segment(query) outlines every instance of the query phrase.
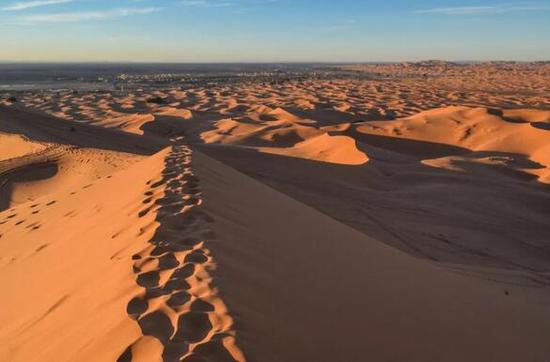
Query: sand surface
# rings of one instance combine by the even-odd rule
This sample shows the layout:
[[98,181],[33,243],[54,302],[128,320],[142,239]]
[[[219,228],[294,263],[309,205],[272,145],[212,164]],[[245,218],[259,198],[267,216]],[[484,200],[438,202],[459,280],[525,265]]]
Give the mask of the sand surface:
[[[498,64],[464,67],[434,62],[415,64],[351,67],[355,72],[379,74],[375,80],[314,80],[276,84],[258,83],[118,92],[49,92],[21,94],[17,103],[0,105],[0,281],[3,289],[0,316],[0,360],[5,361],[427,361],[546,361],[550,356],[550,112],[547,66],[505,66]],[[163,102],[150,102],[151,97],[160,97]]]

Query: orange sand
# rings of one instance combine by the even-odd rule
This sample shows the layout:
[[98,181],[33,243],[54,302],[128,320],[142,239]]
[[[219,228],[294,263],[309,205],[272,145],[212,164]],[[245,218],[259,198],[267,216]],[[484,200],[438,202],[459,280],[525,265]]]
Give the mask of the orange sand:
[[[22,95],[20,104],[0,105],[0,283],[3,287],[0,314],[0,360],[5,361],[379,361],[546,361],[550,355],[550,265],[548,216],[550,212],[550,99],[541,82],[548,76],[538,68],[527,75],[521,70],[499,73],[499,66],[476,67],[471,75],[437,62],[418,65],[353,67],[356,71],[407,75],[382,81],[311,81],[269,85],[226,85],[211,89],[169,89],[153,92]],[[479,78],[477,88],[465,86],[473,74]],[[164,98],[161,105],[145,102],[152,95]]]

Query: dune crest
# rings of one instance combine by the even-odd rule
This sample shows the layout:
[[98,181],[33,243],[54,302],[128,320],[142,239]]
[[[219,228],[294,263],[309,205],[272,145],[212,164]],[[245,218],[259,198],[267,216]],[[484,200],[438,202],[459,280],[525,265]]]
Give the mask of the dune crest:
[[[155,213],[159,225],[149,241],[150,245],[132,256],[137,285],[143,288],[128,304],[127,311],[130,317],[138,322],[143,335],[130,344],[117,361],[123,362],[143,358],[142,353],[154,354],[156,359],[167,361],[207,358],[219,361],[245,361],[244,355],[236,345],[232,319],[217,291],[211,287],[212,277],[209,272],[217,267],[208,248],[208,239],[214,237],[207,224],[213,221],[201,211],[202,198],[199,183],[191,168],[192,151],[179,139],[164,160],[165,167],[159,180],[149,180],[150,189],[145,193],[145,208],[138,213],[141,218],[150,213]],[[143,347],[151,343],[150,337],[156,338],[161,343],[149,348]]]

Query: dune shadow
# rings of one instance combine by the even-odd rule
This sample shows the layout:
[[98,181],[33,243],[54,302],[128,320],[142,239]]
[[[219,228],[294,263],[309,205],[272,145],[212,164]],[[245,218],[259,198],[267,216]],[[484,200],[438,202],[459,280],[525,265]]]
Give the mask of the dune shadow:
[[543,130],[550,131],[550,123],[546,122],[531,122],[531,126],[535,128]]
[[1,212],[9,208],[15,184],[27,182],[34,182],[48,179],[54,177],[58,172],[58,167],[57,162],[51,161],[40,163],[31,163],[24,166],[13,169],[6,172],[0,173],[0,212]]
[[354,128],[343,133],[354,138],[359,142],[396,153],[403,154],[416,159],[435,158],[459,155],[464,155],[472,152],[468,149],[456,146],[432,142],[414,140],[404,138],[375,135],[360,132]]
[[496,116],[507,122],[511,123],[520,124],[528,123],[530,122],[517,118],[513,118],[505,116],[503,110],[501,109],[491,108],[487,108],[487,112],[488,114]]
[[144,123],[140,128],[144,133],[144,137],[149,138],[153,138],[161,140],[167,140],[171,138],[176,138],[184,136],[192,142],[202,142],[200,136],[201,133],[218,129],[213,124],[228,117],[217,113],[207,112],[193,112],[193,117],[190,119],[184,119],[174,116],[162,116],[156,115],[154,120]]
[[317,108],[309,110],[299,108],[295,107],[284,107],[288,112],[300,118],[305,119],[309,119],[317,121],[317,126],[327,126],[336,124],[347,123],[353,123],[363,119],[350,113],[339,111],[332,108]]
[[[486,267],[498,267],[531,272],[548,270],[550,263],[550,248],[542,241],[550,238],[550,224],[543,222],[550,211],[550,186],[534,181],[535,177],[514,168],[538,169],[543,166],[528,159],[525,155],[497,152],[473,153],[467,149],[434,143],[359,134],[361,141],[368,145],[360,148],[368,151],[370,146],[381,147],[390,152],[413,153],[409,162],[395,162],[390,158],[369,154],[370,162],[360,166],[341,165],[263,153],[254,150],[222,145],[199,145],[200,151],[297,200],[306,204],[355,229],[412,255],[429,260]],[[463,171],[453,170],[425,165],[420,161],[428,157],[443,157],[461,155],[458,161]],[[477,157],[512,160],[510,165],[488,164],[477,162]],[[525,212],[532,216],[525,219]]]
[[155,138],[168,139],[181,136],[184,132],[185,124],[183,123],[187,121],[179,117],[171,116],[161,116],[157,115],[154,120],[145,123],[139,128],[144,132],[144,136],[150,138]]
[[[485,152],[481,154],[475,153],[470,154],[463,159],[453,160],[452,163],[460,168],[467,174],[480,174],[487,173],[498,174],[509,178],[528,182],[537,180],[538,176],[521,170],[526,169],[535,170],[544,168],[546,167],[529,159],[527,156],[523,155],[500,152]],[[480,163],[475,160],[480,157],[484,157],[495,162],[494,164]],[[545,185],[540,185],[544,187]]]

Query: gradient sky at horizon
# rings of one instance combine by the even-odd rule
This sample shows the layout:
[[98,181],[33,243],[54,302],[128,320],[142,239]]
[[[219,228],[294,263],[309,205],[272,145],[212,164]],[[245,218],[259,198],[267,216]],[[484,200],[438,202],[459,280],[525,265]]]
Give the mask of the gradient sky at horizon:
[[550,60],[550,2],[509,2],[481,0],[477,1],[392,0],[380,1],[358,0],[55,0],[0,0],[0,29],[2,36],[0,47],[0,61],[120,61],[185,62],[342,61],[395,61],[433,59],[462,60]]

